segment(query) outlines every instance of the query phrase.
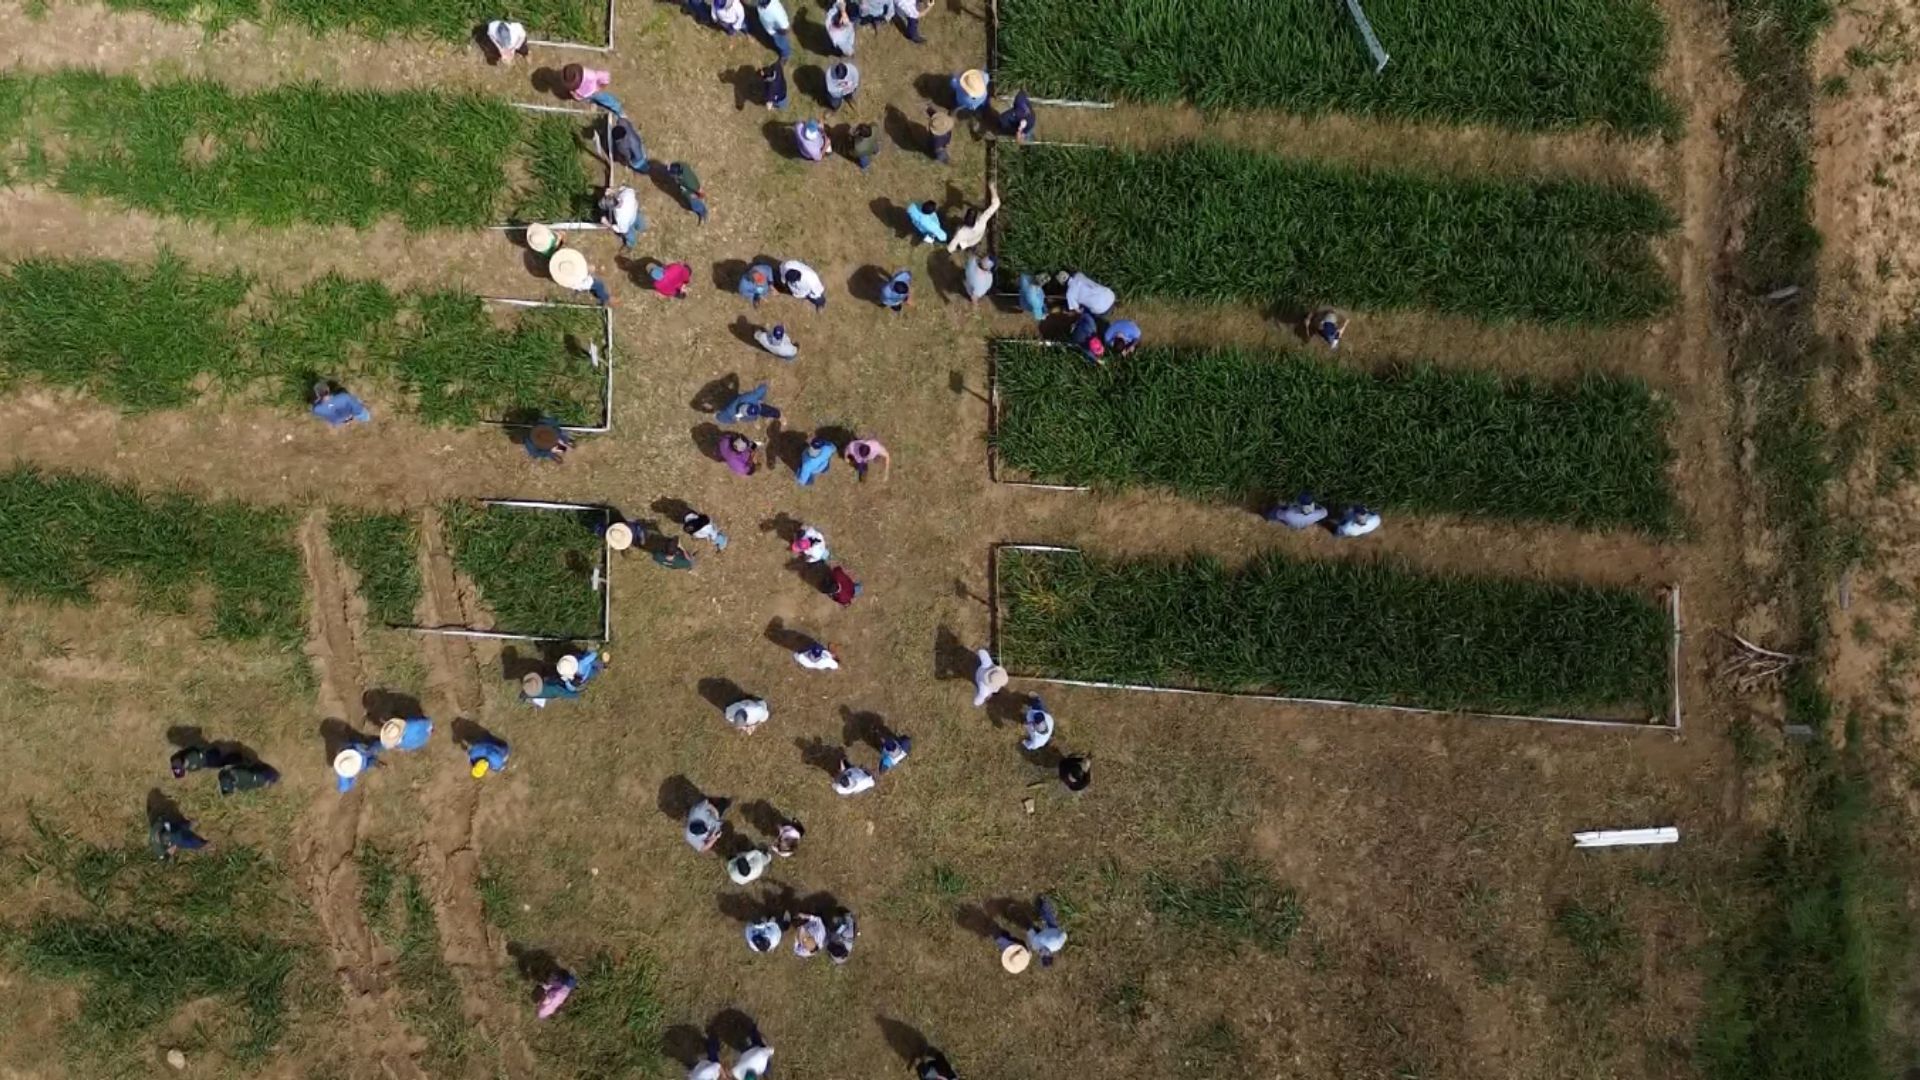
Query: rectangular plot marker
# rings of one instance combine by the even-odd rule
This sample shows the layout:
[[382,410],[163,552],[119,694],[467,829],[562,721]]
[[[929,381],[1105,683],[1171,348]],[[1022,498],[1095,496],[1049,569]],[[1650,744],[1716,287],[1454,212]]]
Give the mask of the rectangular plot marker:
[[1376,35],[1358,0],[1346,0],[1346,7],[1357,25],[1370,52],[1376,62],[1375,75],[1379,74],[1387,66],[1390,56],[1383,48]]

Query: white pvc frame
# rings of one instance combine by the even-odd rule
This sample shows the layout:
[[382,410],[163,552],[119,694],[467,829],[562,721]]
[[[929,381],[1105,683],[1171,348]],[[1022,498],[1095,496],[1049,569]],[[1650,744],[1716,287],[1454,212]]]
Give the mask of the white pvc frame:
[[[513,633],[464,627],[428,627],[415,625],[394,628],[418,633],[492,640],[541,641],[586,641],[603,644],[611,641],[611,613],[612,607],[610,561],[607,547],[603,542],[600,546],[599,588],[602,598],[602,629],[598,638],[544,634]],[[611,524],[616,516],[613,508],[603,505],[582,504],[513,499],[481,499],[481,505],[521,509],[601,513],[604,524]]]
[[[611,158],[613,115],[604,109],[586,109],[554,105],[526,103],[512,103],[514,108],[530,112],[600,118],[607,155],[602,160],[605,167],[605,181],[602,188],[612,188],[615,176],[615,166]],[[595,230],[606,228],[601,222],[546,222],[548,228],[556,232]],[[490,226],[491,231],[503,232],[524,231],[530,223],[507,222]]]
[[613,50],[615,23],[615,0],[608,0],[606,7],[606,41],[604,45],[600,45],[529,38],[526,44],[532,46],[590,51],[609,53]]
[[998,395],[997,362],[993,349],[994,342],[1000,340],[1015,340],[1023,343],[1054,347],[1071,347],[1071,343],[1042,339],[996,339],[988,339],[988,367],[989,407],[987,453],[987,464],[990,481],[1007,486],[1058,492],[1087,493],[1093,490],[1089,486],[1042,483],[1033,481],[1004,479],[1000,474],[997,446],[1000,423],[1000,400]]
[[[1681,733],[1679,670],[1680,644],[1680,593],[1677,584],[1667,588],[1672,627],[1670,685],[1671,701],[1670,724],[1651,724],[1626,721],[1453,710],[1244,692],[1233,692],[1071,679],[1010,673],[1013,678],[1058,685],[1135,691],[1188,696],[1266,701],[1295,705],[1328,707],[1410,715],[1470,718],[1552,724],[1592,729],[1666,733],[1677,736]],[[1080,549],[1065,546],[1018,543],[995,543],[989,550],[990,652],[1000,658],[998,564],[1001,549],[1057,553],[1078,553]]]
[[[592,426],[559,425],[561,430],[570,434],[604,434],[612,430],[613,416],[614,323],[612,310],[601,305],[482,296],[481,300],[485,303],[524,308],[557,308],[598,311],[602,314],[603,328],[602,357],[605,370],[604,374],[601,423]],[[523,426],[503,419],[481,421],[486,425],[502,427]]]

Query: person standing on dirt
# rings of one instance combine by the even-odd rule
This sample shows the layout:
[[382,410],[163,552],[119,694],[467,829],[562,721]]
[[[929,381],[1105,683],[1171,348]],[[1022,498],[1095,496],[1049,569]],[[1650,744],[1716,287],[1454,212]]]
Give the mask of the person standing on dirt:
[[699,224],[705,225],[708,217],[708,210],[704,192],[697,174],[691,165],[684,162],[672,162],[669,167],[669,175],[674,181],[688,210],[695,214]]
[[798,349],[783,324],[777,324],[769,329],[756,329],[753,335],[756,342],[769,353],[784,361],[791,361],[797,357]]
[[849,156],[863,172],[868,170],[881,148],[881,143],[872,125],[863,122],[852,129],[852,143]]
[[769,1069],[773,1051],[766,1043],[756,1024],[750,1024],[748,1046],[737,1059],[732,1071],[734,1080],[764,1080]]
[[183,850],[198,850],[211,846],[211,842],[197,835],[193,830],[191,822],[170,810],[153,815],[150,820],[149,833],[149,848],[159,861],[170,861],[176,852]]
[[637,193],[629,185],[607,190],[597,204],[602,224],[621,238],[623,247],[632,249],[640,232],[646,229],[646,221],[640,209]]
[[823,563],[831,558],[827,540],[823,533],[812,525],[802,524],[799,531],[789,546],[790,553],[800,556],[811,564]]
[[726,864],[729,878],[734,884],[742,886],[748,885],[760,878],[772,860],[768,853],[759,849],[749,849],[728,859]]
[[[769,917],[749,922],[745,928],[745,936],[750,951],[759,954],[770,953],[779,946],[783,931],[779,919]],[[709,1040],[708,1058],[712,1063],[712,1072],[705,1075],[711,1080],[717,1080],[721,1076],[717,1040]],[[689,1073],[690,1080],[694,1080],[696,1073]]]
[[527,54],[529,37],[524,24],[508,20],[493,20],[487,24],[485,37],[492,52],[491,62],[496,65],[511,64],[515,57]]
[[970,207],[964,212],[961,226],[955,230],[947,245],[950,255],[973,249],[986,237],[990,222],[998,212],[1001,206],[996,184],[989,183],[990,199],[986,208],[978,210]]
[[1332,530],[1336,536],[1344,538],[1355,538],[1364,536],[1378,529],[1382,522],[1381,515],[1362,505],[1356,504],[1346,508],[1333,523]]
[[784,71],[784,61],[777,59],[774,63],[758,71],[761,82],[763,103],[768,110],[780,110],[787,106],[789,99],[788,81]]
[[834,0],[827,10],[826,21],[826,30],[830,45],[836,54],[845,57],[854,56],[856,42],[855,27],[847,7],[847,0]]
[[791,297],[808,301],[817,312],[825,308],[827,300],[823,282],[816,271],[808,265],[797,260],[786,260],[780,264],[780,279]]
[[612,162],[623,165],[636,174],[645,174],[648,170],[648,156],[641,136],[628,118],[621,116],[613,120],[605,156]]
[[689,510],[682,520],[683,529],[691,538],[707,540],[713,544],[716,552],[725,550],[729,541],[728,536],[716,526],[710,517],[697,511]]
[[826,472],[837,455],[838,449],[834,443],[824,437],[816,436],[808,444],[803,454],[801,465],[796,474],[796,482],[801,486],[811,486],[817,478]]
[[894,0],[895,11],[901,23],[903,35],[911,42],[924,45],[926,39],[920,34],[919,23],[923,13],[923,0]]
[[775,855],[784,858],[792,857],[797,851],[799,845],[804,836],[804,827],[798,820],[784,820],[778,825],[773,851]]
[[756,263],[749,267],[737,287],[737,292],[755,308],[772,291],[774,272],[772,267],[764,263]]
[[572,440],[561,428],[558,422],[550,418],[541,418],[529,429],[525,443],[526,452],[535,460],[550,460],[557,464],[564,463],[566,455],[573,447]]
[[978,662],[974,679],[976,686],[976,694],[973,703],[975,707],[984,707],[989,698],[1006,687],[1009,677],[1006,669],[997,663],[986,648],[981,648],[976,651],[976,657]]
[[955,115],[963,114],[981,109],[988,104],[990,79],[987,73],[980,69],[969,69],[951,77],[951,88],[956,100]]
[[713,850],[723,833],[723,817],[732,800],[702,798],[689,809],[682,838],[698,852],[704,853]]
[[323,381],[315,383],[311,408],[313,414],[335,428],[346,426],[356,422],[367,423],[373,420],[370,411],[359,398],[329,381]]
[[750,735],[756,732],[759,727],[770,719],[770,707],[764,699],[748,697],[738,700],[728,705],[723,712],[724,717],[728,724],[740,733]]
[[611,74],[604,70],[586,68],[578,64],[568,64],[561,70],[562,85],[574,100],[587,101],[606,109],[616,117],[625,115],[620,101],[605,89],[611,82]]
[[1034,695],[1029,697],[1028,703],[1023,715],[1023,727],[1022,748],[1030,752],[1038,750],[1046,746],[1053,736],[1055,728],[1054,718],[1046,709],[1040,697]]
[[682,548],[677,539],[668,538],[661,546],[652,551],[651,556],[656,563],[669,570],[690,570],[695,566],[691,556]]
[[722,438],[719,449],[719,453],[722,460],[733,473],[743,476],[751,476],[757,471],[758,465],[756,455],[759,448],[758,444],[743,434],[736,432],[728,432]]
[[791,920],[795,933],[794,952],[797,957],[805,959],[814,956],[825,945],[827,938],[827,928],[824,920],[816,914],[806,914]]
[[501,772],[507,765],[511,749],[506,742],[490,734],[472,740],[467,746],[471,776],[476,779],[482,779],[491,774]]
[[564,1004],[578,984],[577,978],[570,972],[564,969],[557,969],[541,983],[539,1001],[536,1012],[537,1018],[543,1020],[551,1017]]
[[992,292],[995,281],[994,269],[996,265],[993,259],[986,255],[978,255],[968,259],[963,275],[964,287],[970,303],[976,304]]
[[928,154],[936,161],[943,164],[949,163],[950,148],[954,127],[954,119],[950,112],[937,106],[929,105],[926,110],[928,139]]
[[857,18],[859,25],[871,31],[892,19],[895,13],[895,0],[857,0]]
[[841,912],[829,924],[826,948],[830,959],[836,965],[846,963],[850,958],[851,951],[857,938],[857,925],[854,915],[850,912]]
[[1036,899],[1036,908],[1039,920],[1038,924],[1028,927],[1025,937],[1030,951],[1038,957],[1043,967],[1049,967],[1067,942],[1067,934],[1059,925],[1057,913],[1047,897],[1041,896]]
[[881,304],[895,314],[900,314],[911,298],[911,289],[912,275],[910,270],[903,268],[894,273],[882,286],[880,296]]
[[884,774],[901,765],[909,757],[912,741],[909,736],[889,734],[883,740],[880,748],[879,771]]
[[870,771],[854,764],[843,755],[839,767],[833,780],[832,786],[836,793],[843,796],[853,796],[870,790],[876,785],[876,779]]
[[765,403],[769,390],[769,384],[762,382],[750,390],[737,395],[716,413],[716,420],[723,425],[745,424],[763,420],[776,420],[780,418],[781,410]]
[[926,200],[909,206],[906,213],[910,224],[923,243],[931,244],[948,242],[949,237],[939,216],[937,203],[932,200]]
[[796,663],[807,670],[820,671],[828,671],[837,670],[840,665],[837,655],[831,646],[816,642],[812,642],[805,649],[797,650],[792,654]]
[[891,462],[890,453],[886,447],[876,439],[868,437],[851,440],[843,453],[856,472],[859,479],[864,482],[868,470],[877,462],[882,464],[882,482],[890,479]]
[[792,49],[790,37],[791,21],[781,0],[757,0],[757,15],[762,28],[782,62],[791,59]]
[[861,80],[861,74],[858,66],[849,61],[844,60],[831,64],[826,70],[826,89],[829,111],[838,111],[844,104],[853,100],[858,91]]
[[712,0],[711,9],[711,16],[713,23],[723,29],[730,37],[738,35],[745,30],[746,12],[742,0]]
[[1327,508],[1316,502],[1311,492],[1302,491],[1289,503],[1276,505],[1265,512],[1264,516],[1267,521],[1281,524],[1291,529],[1298,530],[1309,528],[1324,521],[1328,515]]
[[1005,134],[1013,136],[1020,142],[1032,142],[1036,121],[1035,114],[1029,97],[1024,89],[1016,93],[1010,109],[1000,114],[998,118],[1001,131]]
[[915,1065],[917,1080],[958,1080],[957,1075],[943,1053],[929,1048]]
[[1348,320],[1346,316],[1336,309],[1328,307],[1316,310],[1307,317],[1305,329],[1309,338],[1319,338],[1331,349],[1337,349],[1340,345]]
[[843,566],[835,565],[830,568],[825,590],[828,596],[839,606],[848,607],[862,594],[862,585]]
[[210,745],[194,745],[176,750],[169,759],[171,773],[177,779],[184,778],[188,773],[204,770],[217,770],[243,761],[240,755]]
[[822,124],[814,117],[793,124],[797,150],[802,159],[818,163],[832,154],[832,147],[826,131]]
[[378,745],[375,741],[357,738],[348,741],[333,759],[332,766],[336,779],[336,790],[343,794],[354,790],[359,778],[365,770],[378,764]]

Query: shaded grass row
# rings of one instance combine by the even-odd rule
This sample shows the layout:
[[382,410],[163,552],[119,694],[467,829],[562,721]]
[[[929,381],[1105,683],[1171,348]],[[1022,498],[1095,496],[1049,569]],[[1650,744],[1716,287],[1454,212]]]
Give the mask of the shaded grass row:
[[359,593],[367,604],[371,620],[391,626],[412,626],[423,586],[418,562],[419,530],[414,520],[407,515],[334,511],[329,520],[328,534],[333,551],[353,569],[359,578]]
[[1194,102],[1204,108],[1273,107],[1301,113],[1350,112],[1436,122],[1487,123],[1525,130],[1560,129],[1598,123],[1635,135],[1675,132],[1680,111],[1654,86],[1667,36],[1656,5],[1646,0],[1565,0],[1547,6],[1531,0],[1439,0],[1368,3],[1367,14],[1393,60],[1380,75],[1344,5],[1313,0],[1113,0],[1097,5],[1059,3],[1054,0],[1003,0],[998,7],[999,80],[1050,97]]
[[603,542],[595,531],[602,518],[597,512],[544,510],[452,503],[443,507],[447,541],[456,567],[474,581],[482,601],[493,611],[501,631],[578,638],[598,638],[603,630],[601,595],[591,585],[591,575],[602,559]]
[[1243,943],[1269,953],[1284,954],[1305,918],[1304,907],[1295,891],[1280,884],[1263,867],[1231,857],[1221,859],[1204,874],[1186,877],[1151,871],[1144,880],[1148,908],[1158,916],[1183,929],[1203,934],[1227,944]]
[[1592,375],[1565,384],[1416,365],[1382,373],[1362,372],[1295,354],[1177,347],[1143,348],[1124,362],[1097,369],[1071,350],[1005,339],[993,345],[1000,413],[995,444],[1002,462],[1043,481],[1084,485],[1160,484],[1189,495],[1253,502],[1302,490],[1385,508],[1664,531],[1675,512],[1667,472],[1672,454],[1664,433],[1670,410],[1639,380]]
[[1673,215],[1645,188],[1572,181],[1463,180],[1289,159],[1212,143],[1197,143],[1155,152],[1034,146],[1000,156],[1007,213],[1002,216],[1001,251],[1010,268],[1029,271],[1076,267],[1126,294],[1195,301],[1292,305],[1325,302],[1376,309],[1428,309],[1487,320],[1602,325],[1648,319],[1673,305],[1674,287],[1654,260],[1649,241],[1673,228]]
[[197,397],[208,380],[235,391],[266,380],[288,407],[305,410],[314,380],[323,375],[356,385],[363,378],[393,388],[430,423],[468,425],[528,411],[546,413],[570,423],[598,423],[602,383],[577,349],[601,336],[602,318],[597,312],[569,308],[497,309],[468,294],[445,290],[395,293],[377,282],[328,276],[297,290],[263,290],[245,273],[197,271],[165,254],[151,267],[133,267],[110,261],[29,259],[0,272],[0,382],[26,378],[81,389],[127,409],[180,407]]
[[[383,38],[390,35],[430,36],[448,41],[466,41],[475,29],[502,15],[500,7],[485,0],[271,0],[265,4],[261,0],[106,0],[110,9],[147,11],[171,22],[198,22],[217,30],[236,22],[287,21],[317,32],[344,31]],[[593,44],[606,41],[606,6],[594,0],[523,0],[513,6],[511,17],[527,25],[531,37]]]
[[7,146],[3,175],[9,184],[43,183],[70,194],[108,198],[137,209],[188,217],[279,226],[301,223],[366,227],[390,215],[410,228],[477,227],[502,221],[570,218],[591,205],[590,183],[571,119],[516,110],[507,103],[468,92],[338,90],[307,83],[242,94],[205,79],[142,84],[134,79],[75,69],[47,74],[0,76],[0,140]]
[[998,590],[1004,610],[1000,643],[1007,665],[1021,673],[1109,682],[1457,709],[1572,715],[1590,712],[1638,719],[1662,717],[1667,704],[1669,615],[1652,597],[1630,590],[1516,579],[1422,574],[1393,561],[1293,561],[1268,553],[1231,572],[1214,559],[1112,561],[1076,554],[1002,550],[998,558]]
[[[440,951],[437,916],[417,874],[400,870],[385,851],[368,843],[355,852],[362,877],[362,909],[373,932],[394,951],[394,977],[401,995],[398,1011],[412,1032],[426,1042],[423,1055],[436,1072],[457,1073],[473,1049],[474,1031],[465,1017],[461,987]],[[396,891],[400,902],[396,909],[391,902]]]
[[190,613],[203,592],[210,594],[213,632],[228,640],[263,639],[288,647],[298,646],[304,633],[304,579],[289,513],[231,502],[203,502],[179,495],[148,495],[122,485],[25,469],[0,474],[0,584],[17,596],[85,605],[106,579],[130,579],[140,606],[165,613]]

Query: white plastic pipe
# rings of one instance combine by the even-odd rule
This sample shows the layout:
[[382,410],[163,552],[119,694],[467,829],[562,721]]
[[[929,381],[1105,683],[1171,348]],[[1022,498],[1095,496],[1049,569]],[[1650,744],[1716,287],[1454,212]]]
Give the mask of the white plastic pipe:
[[1680,837],[1677,827],[1668,826],[1633,829],[1584,831],[1574,833],[1576,848],[1655,845],[1676,843]]

